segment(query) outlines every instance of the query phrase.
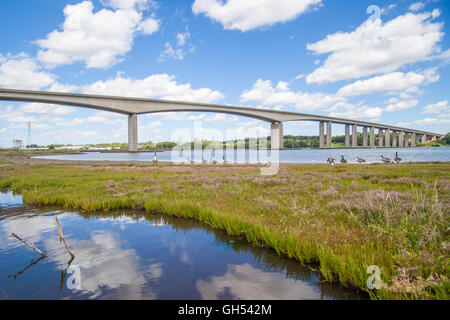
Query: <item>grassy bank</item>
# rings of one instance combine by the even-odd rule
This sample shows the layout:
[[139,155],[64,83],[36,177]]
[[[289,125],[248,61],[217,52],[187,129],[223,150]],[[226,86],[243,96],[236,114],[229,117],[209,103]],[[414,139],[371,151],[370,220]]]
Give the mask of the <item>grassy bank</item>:
[[340,282],[343,286],[353,286],[367,291],[367,267],[371,265],[380,266],[383,289],[369,292],[373,298],[402,298],[449,299],[449,250],[450,164],[420,164],[344,166],[308,165],[284,165],[277,176],[269,177],[260,176],[258,167],[230,166],[121,165],[87,164],[34,164],[3,160],[0,164],[0,188],[10,188],[22,194],[25,202],[40,205],[57,205],[75,209],[90,211],[130,208],[196,219],[226,232],[246,239],[254,245],[271,247],[280,254],[304,262],[319,262],[321,271],[327,280]]

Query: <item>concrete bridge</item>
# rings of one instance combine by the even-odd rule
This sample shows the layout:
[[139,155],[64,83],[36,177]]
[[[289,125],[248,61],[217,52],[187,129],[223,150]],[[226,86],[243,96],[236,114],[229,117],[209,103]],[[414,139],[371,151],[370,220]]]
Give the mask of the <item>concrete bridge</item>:
[[266,109],[200,103],[123,97],[87,94],[48,92],[24,90],[0,89],[0,100],[9,101],[36,102],[71,106],[82,107],[118,113],[128,115],[128,145],[129,151],[137,151],[137,115],[141,114],[183,111],[210,112],[230,114],[252,118],[265,121],[271,124],[271,141],[272,149],[283,149],[283,122],[292,121],[314,121],[319,123],[320,148],[331,148],[332,136],[332,124],[338,124],[345,125],[345,147],[350,148],[358,147],[357,136],[358,127],[363,128],[363,142],[362,147],[375,147],[375,130],[378,130],[379,140],[378,147],[415,147],[420,138],[423,143],[430,139],[436,139],[444,135],[440,134],[362,121],[307,114]]

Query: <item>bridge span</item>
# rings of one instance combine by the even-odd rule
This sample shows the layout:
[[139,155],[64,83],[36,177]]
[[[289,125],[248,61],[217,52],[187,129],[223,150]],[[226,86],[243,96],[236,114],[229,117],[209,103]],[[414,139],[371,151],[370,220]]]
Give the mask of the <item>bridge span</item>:
[[141,114],[184,111],[193,112],[210,112],[230,114],[262,120],[270,123],[271,149],[283,149],[283,122],[292,121],[314,121],[319,123],[319,132],[320,148],[331,148],[332,136],[332,124],[338,124],[345,125],[345,147],[350,148],[358,147],[357,135],[358,127],[363,127],[363,140],[362,147],[375,147],[375,130],[378,130],[379,142],[378,147],[415,147],[420,140],[423,144],[429,139],[436,139],[443,136],[442,134],[362,121],[301,113],[280,111],[275,110],[234,106],[189,102],[100,95],[72,93],[49,92],[25,90],[5,89],[0,88],[0,100],[7,101],[34,102],[89,108],[128,115],[128,151],[137,151],[138,138],[137,127],[137,115]]

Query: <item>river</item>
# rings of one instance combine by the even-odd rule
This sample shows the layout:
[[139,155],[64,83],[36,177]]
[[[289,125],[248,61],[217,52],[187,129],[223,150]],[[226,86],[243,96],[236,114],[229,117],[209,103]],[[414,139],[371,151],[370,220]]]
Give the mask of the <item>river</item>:
[[[281,150],[278,157],[280,163],[325,163],[329,157],[335,158],[338,162],[341,158],[341,154],[350,163],[356,163],[357,156],[365,159],[367,163],[373,163],[380,162],[381,155],[393,159],[395,158],[396,151],[403,162],[444,161],[450,161],[450,147],[441,147],[439,148],[379,148],[365,149],[361,148],[353,149],[312,149],[290,150]],[[204,159],[208,161],[215,160],[222,164],[223,158],[232,163],[255,163],[259,162],[264,163],[270,162],[275,163],[276,161],[270,158],[270,153],[245,150],[241,149],[238,150],[228,150],[224,153],[220,150],[206,150],[202,152],[201,150],[189,151],[172,151],[158,152],[156,155],[159,162],[187,162],[193,160],[198,163]],[[85,152],[78,154],[68,154],[41,156],[36,156],[36,158],[43,158],[61,160],[79,160],[102,161],[152,161],[155,155],[154,153],[145,152],[129,153],[115,153]]]
[[[89,214],[51,208],[41,208],[24,205],[21,196],[4,191],[0,196],[0,300],[11,299],[227,299],[367,299],[366,294],[322,281],[321,273],[292,260],[278,256],[273,250],[254,247],[243,241],[211,228],[199,222],[157,214],[151,214],[134,211],[126,211]],[[75,256],[73,260],[59,240],[55,216],[60,222],[68,245]],[[40,259],[40,255],[15,238],[9,236],[13,232],[28,242],[33,243],[41,250],[47,253],[48,257]]]

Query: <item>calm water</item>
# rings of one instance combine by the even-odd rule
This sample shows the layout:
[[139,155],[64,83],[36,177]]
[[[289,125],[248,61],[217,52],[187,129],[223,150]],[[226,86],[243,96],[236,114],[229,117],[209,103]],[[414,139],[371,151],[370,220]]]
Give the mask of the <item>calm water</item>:
[[[272,250],[255,247],[194,221],[153,214],[147,214],[131,211],[91,215],[57,210],[34,208],[22,205],[21,197],[8,192],[0,194],[0,299],[291,299],[367,299],[364,294],[321,281],[321,275],[297,262],[277,256]],[[69,289],[67,285],[71,271],[63,277],[70,262],[70,268],[79,267],[81,289]],[[75,256],[73,262],[58,237],[55,216],[59,219],[67,242]],[[15,233],[48,254],[47,258],[39,259],[40,255],[15,238],[8,237],[11,233]]]
[[[281,150],[279,154],[280,163],[325,163],[329,156],[339,160],[342,154],[350,163],[356,163],[357,156],[364,158],[369,163],[380,162],[380,155],[394,159],[396,151],[404,163],[405,162],[438,161],[450,161],[450,148],[443,148],[385,148],[363,149],[345,149]],[[266,163],[270,156],[265,153],[240,149],[236,151],[230,149],[225,153],[218,151],[206,151],[202,152],[201,150],[181,152],[177,151],[168,151],[156,153],[158,160],[164,162],[169,162],[175,160],[182,162],[192,159],[196,162],[201,162],[202,158],[208,161],[216,160],[221,164],[223,157],[231,163],[258,163],[256,162]],[[154,153],[143,152],[141,153],[109,153],[88,152],[80,154],[54,155],[48,156],[41,156],[38,158],[43,158],[63,160],[85,160],[108,161],[152,161]]]

